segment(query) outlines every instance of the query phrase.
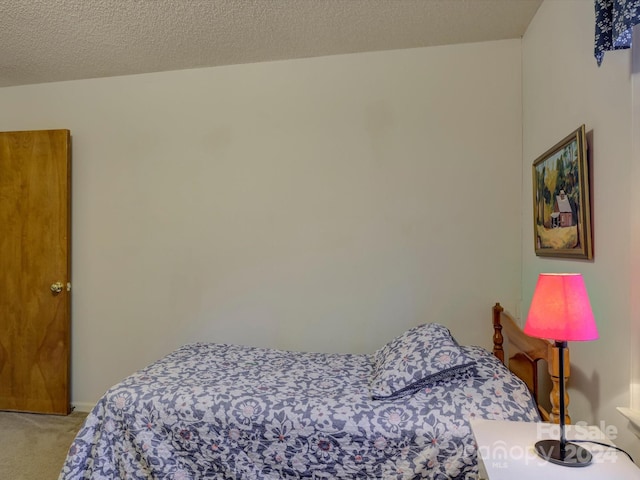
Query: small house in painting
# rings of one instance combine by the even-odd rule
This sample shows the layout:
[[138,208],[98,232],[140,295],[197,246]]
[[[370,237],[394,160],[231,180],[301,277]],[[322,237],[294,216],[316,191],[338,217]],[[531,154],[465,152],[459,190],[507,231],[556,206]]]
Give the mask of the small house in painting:
[[563,189],[561,190],[557,196],[554,204],[554,208],[551,217],[552,228],[559,227],[568,227],[573,225],[573,212],[568,198]]

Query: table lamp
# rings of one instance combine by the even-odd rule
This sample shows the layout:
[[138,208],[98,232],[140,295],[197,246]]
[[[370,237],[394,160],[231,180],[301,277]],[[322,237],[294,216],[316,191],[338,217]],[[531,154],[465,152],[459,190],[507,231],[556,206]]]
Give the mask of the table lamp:
[[574,273],[562,273],[556,274],[544,273],[539,275],[524,329],[525,334],[535,337],[554,340],[559,354],[559,390],[560,440],[541,440],[536,443],[535,448],[539,456],[550,462],[564,466],[579,467],[589,465],[592,459],[590,452],[578,445],[566,441],[565,432],[565,398],[564,351],[568,341],[591,341],[599,337],[587,292],[582,275]]

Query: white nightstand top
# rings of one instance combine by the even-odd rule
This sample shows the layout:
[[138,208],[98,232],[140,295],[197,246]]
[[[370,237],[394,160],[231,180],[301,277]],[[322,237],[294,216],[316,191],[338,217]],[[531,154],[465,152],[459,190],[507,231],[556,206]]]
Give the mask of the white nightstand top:
[[[568,467],[552,464],[539,457],[534,450],[535,442],[544,439],[559,439],[559,425],[544,423],[497,421],[481,420],[471,420],[472,429],[478,446],[478,453],[490,480],[538,480],[542,478],[546,480],[559,479],[567,480],[576,479],[640,479],[640,469],[622,452],[592,443],[578,443],[591,452],[593,456],[593,463],[585,467]],[[581,439],[611,443],[600,429],[594,426],[581,426],[567,425],[566,430],[566,440]]]

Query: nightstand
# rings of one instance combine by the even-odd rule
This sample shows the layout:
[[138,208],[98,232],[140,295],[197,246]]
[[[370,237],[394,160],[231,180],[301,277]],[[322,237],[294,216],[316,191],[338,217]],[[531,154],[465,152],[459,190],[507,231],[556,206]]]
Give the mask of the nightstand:
[[[478,460],[480,471],[479,480],[538,480],[605,479],[640,479],[640,469],[622,452],[592,443],[579,444],[593,454],[593,463],[584,467],[569,467],[552,464],[539,457],[534,450],[534,444],[540,439],[559,439],[559,426],[554,424],[530,422],[495,421],[478,419],[470,422],[478,447]],[[592,426],[566,425],[566,437],[569,441],[573,439],[590,440],[612,444],[598,427]]]

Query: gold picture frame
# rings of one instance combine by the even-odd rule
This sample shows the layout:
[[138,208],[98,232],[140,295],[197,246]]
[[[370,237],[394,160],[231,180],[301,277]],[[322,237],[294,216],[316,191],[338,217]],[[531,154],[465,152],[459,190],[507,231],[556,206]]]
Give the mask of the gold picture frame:
[[590,190],[585,127],[582,125],[535,160],[533,164],[533,218],[535,254],[541,256],[587,259],[593,259],[593,248],[591,222]]

